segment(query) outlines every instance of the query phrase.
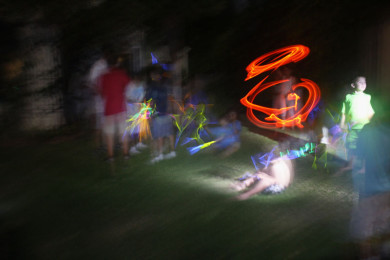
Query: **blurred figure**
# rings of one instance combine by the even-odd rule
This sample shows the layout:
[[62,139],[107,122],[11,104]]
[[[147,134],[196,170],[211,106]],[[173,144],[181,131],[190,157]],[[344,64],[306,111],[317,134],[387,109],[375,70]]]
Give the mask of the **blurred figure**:
[[[292,118],[296,112],[298,112],[302,107],[303,92],[303,88],[299,87],[297,88],[293,91],[292,87],[298,82],[297,78],[293,75],[293,72],[291,68],[286,67],[285,66],[283,79],[288,79],[289,81],[285,83],[289,85],[289,89],[290,89],[286,96],[291,93],[294,93],[299,97],[298,100],[286,98],[286,105],[287,107],[294,106],[296,101],[296,108],[290,109],[286,111],[286,119]],[[296,126],[292,126],[293,129]],[[286,92],[287,90],[288,88],[286,88]]]
[[116,133],[119,135],[122,145],[124,159],[128,159],[128,138],[125,133],[126,127],[126,105],[125,90],[130,80],[125,71],[118,68],[118,58],[114,55],[112,55],[107,58],[109,69],[100,79],[100,86],[102,95],[104,102],[104,110],[103,131],[106,140],[107,148],[108,161],[112,162],[114,157],[114,142]]
[[186,105],[190,104],[195,105],[203,104],[206,105],[209,103],[208,98],[204,90],[206,84],[204,79],[203,79],[199,76],[195,76],[189,83],[189,89],[185,96]]
[[104,106],[103,99],[100,92],[98,82],[99,84],[99,79],[102,75],[108,71],[108,65],[106,60],[108,52],[107,48],[104,48],[104,52],[103,56],[94,63],[91,67],[87,77],[87,81],[89,86],[92,91],[93,95],[93,105],[92,112],[94,119],[95,138],[96,148],[103,148],[103,136],[102,129],[104,113]]
[[179,107],[176,102],[180,102],[181,103],[183,99],[181,79],[177,78],[174,77],[173,80],[171,88],[168,91],[168,95],[170,100],[173,101],[177,101],[175,102],[169,102],[169,106],[170,106],[169,110],[171,110],[171,112],[175,114],[179,114],[181,112]]
[[[180,135],[184,139],[188,138],[196,140],[198,144],[202,143],[204,138],[210,137],[204,128],[210,121],[211,115],[209,110],[208,97],[204,90],[206,84],[207,78],[199,76],[195,76],[190,80],[185,88],[185,95],[183,99],[183,106],[185,110],[183,113],[184,118],[190,118],[192,120]],[[180,123],[183,123],[187,120],[182,120],[184,121]]]
[[351,222],[351,227],[352,237],[357,240],[360,246],[360,255],[361,259],[390,259],[390,250],[383,251],[389,242],[390,234],[390,156],[388,152],[388,147],[390,147],[390,123],[388,111],[384,110],[382,116],[375,115],[370,123],[364,126],[359,135],[357,142],[357,149],[356,156],[365,161],[364,172],[355,172],[353,176],[356,191],[359,192],[359,200],[353,212]]
[[[153,141],[152,158],[151,162],[152,164],[162,160],[176,157],[176,153],[174,149],[174,138],[173,125],[171,116],[167,113],[168,105],[168,92],[167,85],[162,82],[162,76],[160,72],[156,70],[151,72],[151,78],[148,87],[146,95],[146,100],[152,99],[152,105],[155,106],[156,111],[153,116],[151,122],[151,129]],[[168,144],[169,150],[164,156],[164,139],[168,138]]]
[[[140,112],[140,110],[145,97],[145,82],[141,75],[135,75],[131,82],[130,82],[126,88],[127,110],[127,118],[130,118]],[[129,133],[130,137],[130,147],[129,154],[136,154],[140,153],[139,149],[142,149],[147,147],[142,141],[139,136],[140,129],[140,125],[139,125],[133,129],[131,133]]]
[[340,128],[347,132],[346,143],[348,165],[342,168],[338,173],[339,174],[345,171],[350,170],[353,168],[356,162],[356,145],[358,134],[361,130],[365,124],[369,123],[369,122],[374,114],[374,111],[371,105],[371,95],[364,93],[366,86],[366,78],[362,76],[357,76],[351,84],[351,86],[354,91],[352,94],[347,94],[345,100],[342,105],[341,117],[340,124]]
[[[289,80],[286,82],[284,82],[275,87],[274,88],[274,94],[272,106],[274,108],[284,108],[288,106],[291,102],[292,101],[287,101],[287,96],[291,91],[292,93],[292,85],[294,84],[293,80],[294,80],[292,76],[291,75],[291,70],[286,67],[283,67],[276,71],[277,73],[278,80]],[[284,120],[293,115],[295,111],[289,110],[284,112],[277,116],[281,119]],[[294,102],[291,104],[294,105]]]
[[220,127],[214,127],[209,129],[209,130],[216,140],[215,146],[218,150],[222,150],[222,157],[227,157],[239,150],[241,146],[240,136],[242,127],[241,122],[237,119],[237,115],[236,111],[230,111],[227,115],[220,120]]
[[236,197],[239,200],[245,200],[256,194],[260,193],[275,194],[279,193],[283,191],[289,186],[293,179],[293,168],[292,164],[290,160],[287,156],[283,156],[272,160],[268,166],[262,171],[258,171],[254,174],[245,173],[248,177],[241,181],[236,182],[232,187],[238,191],[242,191],[248,188],[250,189],[241,194]]

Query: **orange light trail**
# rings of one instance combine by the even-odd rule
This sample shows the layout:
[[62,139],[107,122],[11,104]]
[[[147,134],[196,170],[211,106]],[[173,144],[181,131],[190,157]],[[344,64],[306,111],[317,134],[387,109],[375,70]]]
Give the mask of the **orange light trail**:
[[[293,92],[297,87],[302,87],[307,89],[309,93],[308,99],[303,107],[293,115],[286,119],[282,119],[277,116],[291,109],[297,110],[297,103],[300,98],[296,93],[289,93],[287,97],[288,100],[295,100],[295,105],[281,108],[270,108],[254,104],[253,102],[257,95],[266,89],[288,81],[290,80],[282,80],[264,83],[268,76],[268,75],[251,89],[246,96],[241,99],[240,102],[247,107],[247,116],[249,120],[257,126],[265,128],[288,127],[296,126],[303,128],[302,122],[306,120],[311,110],[315,108],[320,98],[320,90],[317,84],[310,80],[302,78],[300,82],[292,86]],[[259,57],[249,64],[246,69],[248,73],[247,77],[245,81],[250,79],[264,72],[271,70],[275,70],[281,66],[285,65],[292,62],[298,62],[307,56],[310,51],[308,47],[301,45],[295,45],[273,51]],[[266,122],[261,120],[254,115],[253,110],[261,112],[269,116],[264,119],[269,122]],[[267,64],[262,64],[268,62]]]
[[[253,61],[248,65],[246,69],[248,73],[246,80],[248,80],[266,71],[273,69],[275,70],[281,66],[285,65],[292,62],[297,62],[301,60],[307,56],[310,51],[308,47],[301,45],[295,45],[293,46],[285,47],[268,53],[261,56]],[[268,64],[260,65],[268,60],[270,60]]]

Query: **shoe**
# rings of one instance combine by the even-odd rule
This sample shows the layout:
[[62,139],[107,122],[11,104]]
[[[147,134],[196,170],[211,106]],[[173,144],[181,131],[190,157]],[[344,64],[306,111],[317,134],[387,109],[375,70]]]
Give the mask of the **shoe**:
[[141,142],[139,142],[135,147],[138,149],[142,149],[147,148],[147,145],[146,145]]
[[152,164],[153,164],[160,161],[164,159],[163,155],[161,153],[160,155],[154,158],[149,162]]
[[135,155],[140,153],[141,152],[137,150],[136,146],[135,146],[131,147],[131,149],[129,151],[129,152],[131,155]]
[[164,154],[164,159],[170,159],[176,157],[176,155],[175,151],[171,151],[171,152],[165,155]]

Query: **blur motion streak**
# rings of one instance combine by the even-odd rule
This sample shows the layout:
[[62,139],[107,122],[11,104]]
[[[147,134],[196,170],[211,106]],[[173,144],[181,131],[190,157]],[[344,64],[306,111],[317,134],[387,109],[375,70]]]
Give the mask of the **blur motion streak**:
[[141,103],[141,107],[139,111],[134,115],[130,118],[126,120],[126,122],[131,124],[125,129],[131,133],[133,133],[136,127],[139,127],[139,141],[141,142],[151,136],[151,133],[149,124],[148,119],[149,119],[151,114],[153,114],[154,110],[150,105],[151,101],[152,100],[148,100],[143,103]]
[[186,149],[190,152],[191,156],[192,155],[205,148],[208,147],[214,143],[218,141],[211,141],[194,147],[190,147]]
[[[196,105],[190,104],[184,105],[175,100],[171,99],[171,101],[177,104],[181,113],[182,114],[171,115],[174,119],[176,127],[178,128],[178,134],[176,138],[175,147],[185,131],[187,132],[190,137],[184,138],[183,145],[190,141],[194,140],[201,145],[194,147],[194,152],[189,150],[192,155],[201,149],[210,146],[213,142],[208,142],[207,146],[201,137],[201,131],[204,131],[204,127],[207,123],[207,119],[204,113],[205,109],[205,105],[203,104]],[[205,144],[206,146],[201,146]]]
[[286,150],[286,153],[280,152],[277,154],[274,153],[276,146],[269,152],[267,153],[262,153],[251,156],[252,161],[256,169],[256,170],[260,170],[260,168],[267,168],[272,160],[279,158],[281,158],[284,156],[290,160],[292,160],[296,159],[300,157],[304,157],[307,155],[304,153],[315,153],[316,151],[316,146],[318,146],[314,143],[306,143],[304,146],[299,148],[299,150]]
[[[263,84],[268,77],[267,76],[259,83],[244,97],[240,100],[243,105],[247,107],[247,117],[251,122],[260,127],[266,128],[289,127],[297,126],[303,128],[302,122],[306,120],[309,114],[316,106],[320,98],[320,90],[317,84],[310,80],[302,78],[300,82],[292,86],[293,92],[297,87],[302,87],[307,89],[309,93],[308,99],[303,107],[297,112],[295,114],[284,120],[276,116],[291,109],[297,110],[297,101],[300,97],[294,93],[290,93],[287,98],[290,100],[295,100],[295,105],[281,108],[270,108],[252,104],[257,95],[266,89],[290,80],[281,80]],[[295,45],[276,50],[263,55],[253,61],[246,69],[248,73],[246,81],[264,72],[271,70],[275,70],[281,66],[285,65],[292,62],[298,62],[307,56],[310,52],[308,47],[301,45]],[[269,116],[265,118],[265,120],[274,122],[266,122],[259,119],[254,115],[253,110],[259,111]],[[265,62],[269,62],[266,65],[260,65]]]
[[[287,156],[290,160],[306,156],[305,152],[306,153],[314,153],[315,151],[316,144],[314,143],[306,143],[304,147],[300,147],[299,150],[287,150],[286,153]],[[282,152],[280,152],[280,157],[284,157],[282,156],[286,155]]]

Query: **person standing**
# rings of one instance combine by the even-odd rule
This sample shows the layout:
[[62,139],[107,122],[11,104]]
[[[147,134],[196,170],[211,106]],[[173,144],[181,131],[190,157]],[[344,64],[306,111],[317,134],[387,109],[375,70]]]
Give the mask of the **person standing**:
[[350,170],[355,166],[356,162],[356,145],[359,133],[364,126],[369,123],[375,112],[374,111],[371,105],[371,95],[364,93],[366,86],[366,78],[362,76],[359,76],[350,84],[354,91],[352,94],[347,94],[342,106],[340,124],[340,128],[347,132],[346,143],[348,165],[340,170],[339,173]]
[[102,97],[99,88],[98,84],[99,79],[103,74],[107,72],[108,68],[106,57],[106,53],[93,64],[88,74],[87,78],[88,84],[93,94],[93,104],[92,113],[94,118],[94,122],[95,138],[96,148],[100,149],[103,145],[103,137],[102,128],[104,113],[104,106]]
[[128,138],[125,133],[126,127],[126,105],[125,90],[127,85],[130,81],[130,79],[124,70],[119,68],[118,60],[115,55],[110,55],[107,60],[109,68],[107,72],[100,77],[100,84],[101,92],[104,102],[104,108],[103,131],[107,146],[108,161],[112,162],[114,159],[114,152],[115,134],[119,135],[121,144],[122,142],[123,155],[126,160],[128,157]]
[[[168,113],[168,92],[167,85],[162,82],[163,80],[161,73],[157,71],[153,71],[151,74],[151,77],[146,94],[146,98],[147,100],[151,99],[152,105],[156,108],[155,114],[152,118],[151,122],[151,126],[153,142],[152,157],[151,164],[155,163],[164,159],[168,159],[176,157],[176,153],[174,150],[174,139],[173,124],[171,116]],[[164,139],[167,138],[169,142],[169,152],[164,155]]]
[[[144,101],[145,95],[145,83],[141,74],[136,74],[126,88],[125,94],[127,101],[127,118],[131,118],[140,113]],[[129,152],[132,156],[141,152],[137,149],[140,149],[148,147],[142,143],[142,132],[140,135],[140,131],[144,131],[140,124],[135,127],[128,133],[130,138],[130,143],[129,141],[131,147]],[[141,116],[143,115],[138,115]]]

